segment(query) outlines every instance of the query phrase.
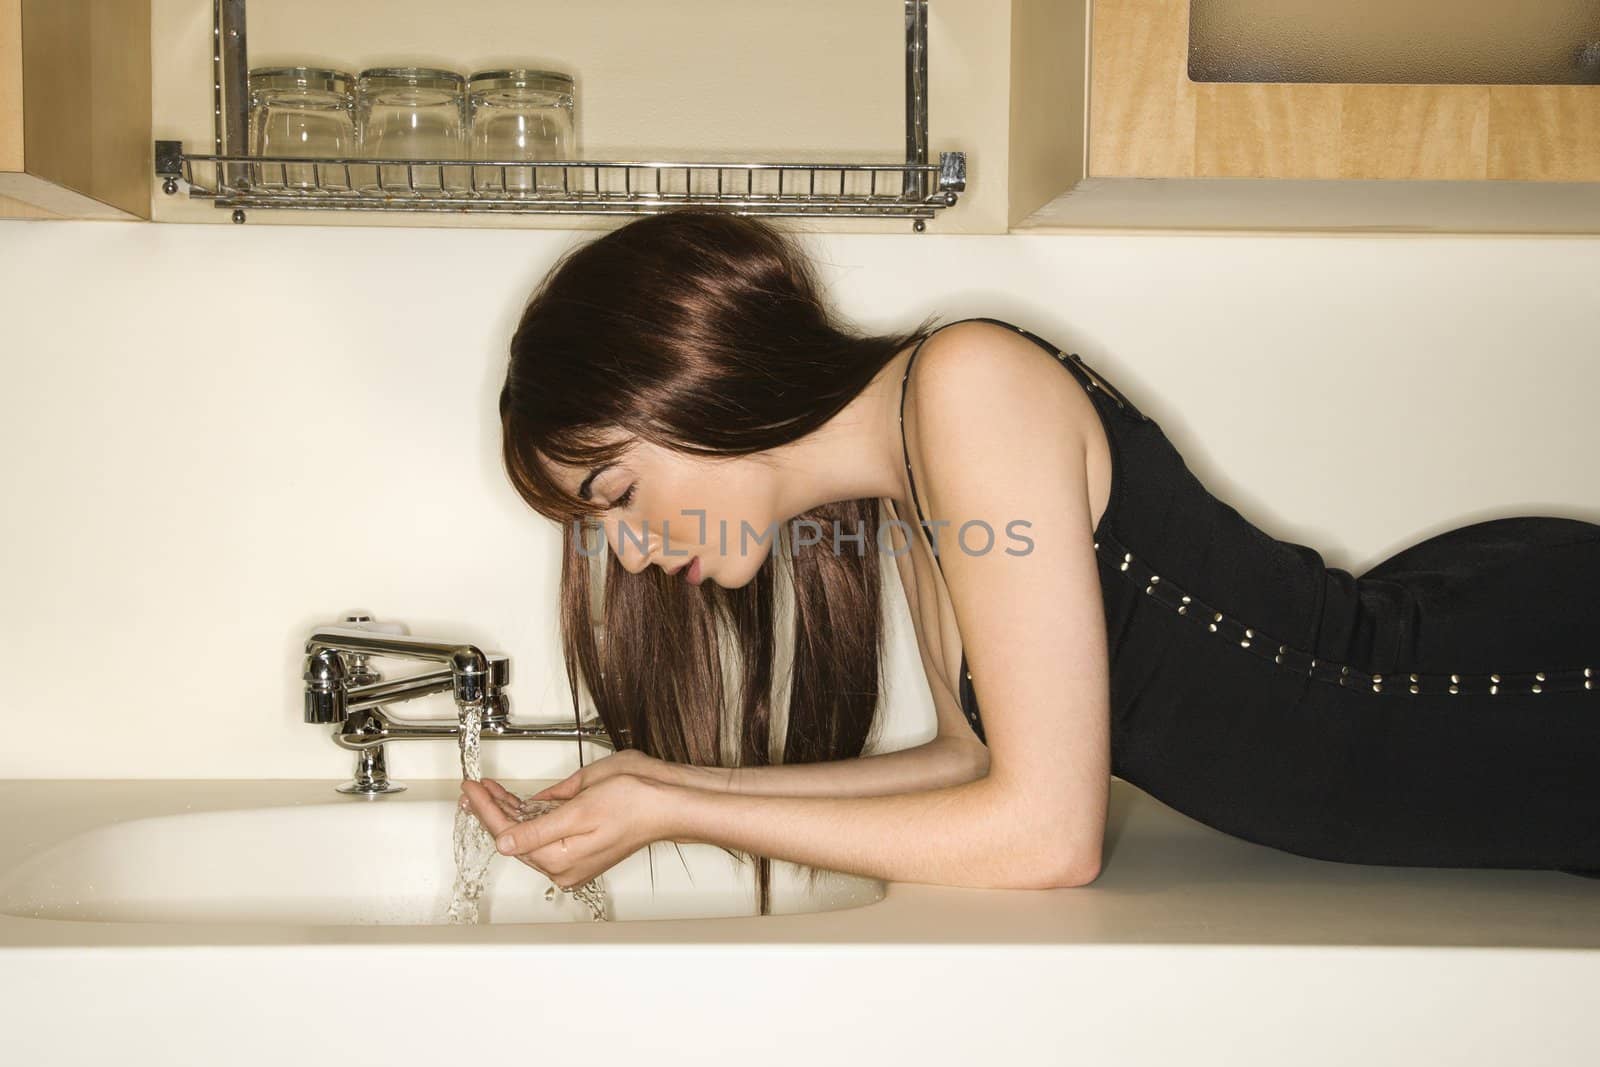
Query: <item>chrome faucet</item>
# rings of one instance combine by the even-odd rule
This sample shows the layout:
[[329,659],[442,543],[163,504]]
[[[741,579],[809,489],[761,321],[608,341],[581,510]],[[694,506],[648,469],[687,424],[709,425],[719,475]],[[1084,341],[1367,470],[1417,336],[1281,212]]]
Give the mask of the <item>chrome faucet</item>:
[[[481,716],[480,738],[589,741],[614,750],[613,743],[602,727],[555,724],[515,724],[509,721],[509,704],[504,689],[509,681],[509,659],[506,655],[485,653],[468,643],[408,636],[402,623],[376,623],[369,614],[348,612],[341,622],[317,628],[306,642],[304,674],[304,722],[336,725],[331,737],[338,746],[357,752],[354,780],[336,788],[341,793],[376,796],[405,790],[406,786],[388,779],[384,749],[385,742],[418,739],[459,739],[469,708],[477,708]],[[450,690],[459,710],[458,721],[406,721],[390,715],[385,706]],[[373,655],[404,657],[446,666],[406,678],[386,682],[366,660]]]

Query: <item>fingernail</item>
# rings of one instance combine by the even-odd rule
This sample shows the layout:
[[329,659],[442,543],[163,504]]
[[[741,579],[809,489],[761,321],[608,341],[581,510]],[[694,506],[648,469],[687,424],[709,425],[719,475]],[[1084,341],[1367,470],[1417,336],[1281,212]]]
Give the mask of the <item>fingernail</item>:
[[470,800],[467,796],[463,795],[459,801],[459,807],[464,810],[469,809],[471,805]]
[[513,840],[511,836],[507,835],[500,838],[497,843],[499,850],[503,853],[511,853],[513,849]]

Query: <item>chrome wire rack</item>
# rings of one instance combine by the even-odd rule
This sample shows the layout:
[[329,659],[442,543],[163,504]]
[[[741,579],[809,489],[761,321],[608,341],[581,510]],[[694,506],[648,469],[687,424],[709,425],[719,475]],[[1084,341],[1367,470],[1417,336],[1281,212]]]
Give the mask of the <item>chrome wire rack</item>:
[[964,154],[941,152],[939,164],[613,161],[572,160],[538,161],[415,160],[183,154],[181,141],[157,141],[157,170],[169,195],[178,192],[178,180],[188,185],[190,198],[212,199],[217,207],[274,207],[325,210],[485,211],[570,214],[647,213],[685,204],[713,204],[751,213],[800,216],[827,215],[929,218],[937,208],[952,206],[965,186]]
[[686,205],[719,206],[741,213],[792,216],[909,217],[919,233],[938,210],[954,206],[966,185],[966,153],[941,151],[937,164],[928,161],[927,0],[904,0],[906,36],[906,157],[904,162],[803,162],[394,159],[257,156],[243,149],[248,138],[248,54],[246,42],[246,0],[213,0],[215,151],[211,154],[186,154],[182,141],[155,141],[155,170],[169,196],[187,186],[190,199],[210,199],[217,208],[232,208],[234,222],[245,222],[245,208],[541,214],[648,214]]

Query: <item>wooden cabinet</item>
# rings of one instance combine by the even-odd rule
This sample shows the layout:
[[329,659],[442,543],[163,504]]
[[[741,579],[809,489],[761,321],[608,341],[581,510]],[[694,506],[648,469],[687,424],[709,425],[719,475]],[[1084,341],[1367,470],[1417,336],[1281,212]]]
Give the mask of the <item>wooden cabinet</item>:
[[152,183],[150,0],[0,0],[0,218],[68,218],[149,219]]
[[1092,57],[1089,174],[1095,177],[1600,181],[1600,85],[1405,84],[1195,81],[1189,77],[1191,0],[1096,0]]
[[[1211,81],[1190,79],[1190,0],[1083,0],[1088,29],[1081,41],[1055,34],[1064,46],[1058,58],[1086,83],[1083,97],[1056,95],[1067,114],[1056,120],[1058,178],[1050,179],[1043,159],[1012,179],[1012,226],[1032,232],[1095,229],[1307,230],[1315,232],[1569,234],[1600,234],[1600,85],[1407,84]],[[1014,87],[1036,45],[1019,26],[1013,32]],[[1033,4],[1015,0],[1019,14]],[[1020,105],[1013,100],[1013,131]]]
[[[672,0],[592,0],[476,0],[455,7],[432,0],[262,0],[250,31],[250,65],[318,63],[351,69],[411,60],[465,70],[516,62],[568,70],[578,76],[586,159],[871,162],[911,157],[913,129],[929,162],[963,152],[967,171],[958,202],[939,211],[930,232],[1265,231],[1408,233],[1600,234],[1600,85],[1446,85],[1208,82],[1190,78],[1190,0],[927,0],[925,39],[908,49],[907,20],[918,8],[901,0]],[[0,214],[227,223],[232,215],[209,196],[163,195],[156,179],[155,138],[193,153],[220,152],[218,52],[213,0],[0,0]],[[313,210],[278,205],[248,213],[252,224],[610,228],[618,223],[602,214]],[[797,228],[904,233],[906,221],[843,215],[794,220]],[[617,187],[659,175],[611,171]],[[925,82],[912,80],[910,61],[925,63]],[[152,37],[163,62],[151,71]]]

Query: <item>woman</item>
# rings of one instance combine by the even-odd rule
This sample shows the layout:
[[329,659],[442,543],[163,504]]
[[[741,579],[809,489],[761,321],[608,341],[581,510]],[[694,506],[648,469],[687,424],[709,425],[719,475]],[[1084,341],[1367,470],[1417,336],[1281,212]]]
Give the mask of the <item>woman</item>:
[[[548,815],[518,823],[518,798],[491,781],[462,783],[465,799],[502,847],[565,887],[585,882],[653,840],[703,841],[763,857],[894,880],[981,887],[1079,887],[1098,877],[1110,773],[1203,823],[1243,839],[1318,859],[1393,865],[1562,869],[1600,868],[1600,525],[1565,517],[1513,517],[1458,528],[1416,544],[1359,577],[1326,565],[1314,549],[1269,537],[1200,485],[1153,419],[1074,355],[1000,319],[975,319],[883,337],[858,337],[831,320],[804,256],[767,223],[728,213],[686,208],[637,220],[569,253],[532,296],[516,331],[500,406],[506,466],[517,491],[538,513],[564,524],[561,618],[575,707],[582,682],[619,750],[536,795],[566,801]],[[858,759],[871,732],[879,689],[879,558],[894,553],[939,719],[936,739],[916,748]],[[773,700],[776,610],[785,591],[793,598],[793,667],[784,698]],[[605,559],[604,592],[592,592],[589,554]],[[724,727],[723,656],[736,683]],[[609,639],[597,643],[590,612],[597,602]],[[601,523],[610,552],[584,532]]]

